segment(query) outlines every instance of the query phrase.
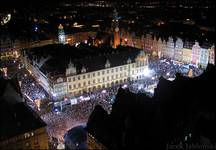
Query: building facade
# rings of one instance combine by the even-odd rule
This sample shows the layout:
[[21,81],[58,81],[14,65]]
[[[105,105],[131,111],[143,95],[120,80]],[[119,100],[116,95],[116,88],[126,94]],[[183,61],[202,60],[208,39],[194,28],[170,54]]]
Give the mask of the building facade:
[[175,48],[174,52],[175,50],[174,59],[178,61],[182,61],[183,51],[183,43],[182,39],[178,38],[177,39],[177,40],[175,44]]
[[199,63],[201,66],[202,67],[206,67],[209,61],[208,62],[209,57],[209,53],[208,49],[204,48],[200,48],[200,54]]
[[212,46],[208,49],[209,53],[209,62],[210,64],[214,64],[215,66],[215,46],[214,45]]
[[83,70],[82,72],[81,70],[81,74],[77,74],[76,68],[75,65],[70,62],[67,69],[66,70],[66,74],[68,90],[67,92],[72,95],[82,94],[82,93],[94,91],[94,90],[99,89],[111,87],[115,85],[121,84],[129,80],[134,80],[139,79],[143,77],[143,72],[148,66],[148,56],[143,53],[145,52],[141,51],[134,63],[129,57],[127,61],[127,62],[119,66],[111,67],[109,66],[113,66],[111,65],[108,59],[104,65],[104,69],[91,72],[86,72],[84,67]]
[[192,63],[198,65],[200,58],[200,47],[198,42],[195,42],[195,43],[192,48]]

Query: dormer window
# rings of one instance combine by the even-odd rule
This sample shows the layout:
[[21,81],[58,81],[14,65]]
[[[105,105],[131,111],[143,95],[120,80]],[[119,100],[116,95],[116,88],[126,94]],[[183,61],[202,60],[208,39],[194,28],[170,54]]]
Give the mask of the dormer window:
[[110,63],[108,59],[107,60],[105,66],[105,68],[109,68],[110,67]]
[[129,58],[128,57],[127,63],[130,64],[131,63],[131,59]]
[[81,73],[86,73],[86,68],[83,66],[81,70]]

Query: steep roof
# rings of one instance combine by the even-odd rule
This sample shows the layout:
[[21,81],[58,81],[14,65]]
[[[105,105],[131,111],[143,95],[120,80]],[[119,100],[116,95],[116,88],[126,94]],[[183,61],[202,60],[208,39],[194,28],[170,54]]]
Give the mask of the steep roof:
[[79,73],[83,66],[86,68],[86,72],[89,72],[99,70],[105,68],[106,59],[110,61],[111,67],[113,67],[121,65],[126,63],[129,57],[133,62],[134,62],[137,55],[139,54],[140,50],[135,48],[129,47],[120,47],[116,49],[113,49],[109,47],[100,47],[102,48],[90,46],[81,43],[78,47],[66,45],[58,45],[56,44],[32,49],[26,52],[31,61],[35,58],[39,61],[42,56],[48,57],[46,56],[51,56],[51,58],[44,63],[41,68],[40,68],[42,72],[47,73],[51,73],[49,74],[54,75],[65,74],[66,68],[67,68],[70,61],[75,65]]

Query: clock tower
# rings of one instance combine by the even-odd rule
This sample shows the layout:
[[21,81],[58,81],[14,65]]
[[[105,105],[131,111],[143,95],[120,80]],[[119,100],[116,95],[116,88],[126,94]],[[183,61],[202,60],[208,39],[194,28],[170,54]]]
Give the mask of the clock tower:
[[65,36],[64,29],[61,23],[58,28],[58,37],[59,43],[65,44],[65,39],[66,41]]
[[118,45],[120,45],[120,39],[119,26],[118,13],[116,9],[114,9],[113,16],[112,25],[113,39],[113,46],[112,44],[113,48],[117,48]]

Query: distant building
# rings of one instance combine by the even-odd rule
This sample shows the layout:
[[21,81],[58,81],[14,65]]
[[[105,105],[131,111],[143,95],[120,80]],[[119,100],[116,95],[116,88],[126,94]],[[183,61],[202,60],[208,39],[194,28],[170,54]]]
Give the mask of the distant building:
[[214,64],[215,66],[215,46],[214,45],[212,46],[208,49],[209,53],[209,62],[210,64]]
[[153,38],[151,34],[146,34],[145,38],[144,39],[144,50],[149,51],[147,52],[152,52],[153,46]]
[[183,53],[182,57],[182,61],[186,63],[191,63],[192,57],[192,50],[188,48],[183,48],[182,51],[182,55]]
[[158,56],[159,42],[156,37],[156,35],[153,40],[152,51],[152,55],[154,56]]
[[204,48],[200,48],[200,53],[199,64],[203,67],[207,67],[209,57],[209,53],[208,49]]
[[46,132],[46,125],[44,121],[25,103],[24,103],[22,98],[17,80],[13,81],[14,80],[1,80],[0,83],[0,88],[1,88],[0,92],[1,106],[0,104],[1,117],[0,140],[0,149],[48,149],[48,136]]
[[169,37],[167,42],[167,46],[165,50],[164,48],[164,57],[170,58],[174,58],[174,49],[175,51],[174,46],[174,42],[172,37]]
[[[66,46],[60,47],[60,45],[50,45],[50,47],[43,47],[39,48],[40,50],[34,49],[26,51],[25,59],[24,61],[27,67],[27,69],[31,71],[35,77],[41,81],[41,85],[46,89],[48,93],[55,97],[63,97],[69,95],[75,95],[100,89],[110,87],[126,82],[128,80],[132,80],[139,79],[143,77],[143,72],[148,66],[148,56],[142,51],[134,48],[128,47],[121,47],[121,49],[115,49],[117,50],[111,48],[107,49],[98,48],[94,47],[90,47],[84,44],[80,44],[77,48],[75,47],[70,47]],[[41,57],[37,52],[42,51],[46,53],[48,57]],[[59,55],[59,49],[61,49],[61,53],[64,53],[64,57]],[[57,61],[60,64],[56,65]]]
[[58,37],[59,43],[65,44],[66,41],[64,29],[61,23],[58,28]]
[[198,42],[195,42],[195,43],[192,48],[192,63],[198,65],[200,57],[200,47]]
[[114,17],[112,25],[113,31],[113,48],[117,48],[118,45],[119,47],[120,43],[120,39],[119,24],[118,17],[118,13],[116,9],[114,9],[113,19]]
[[178,61],[182,61],[183,49],[183,43],[182,39],[178,38],[177,39],[177,40],[175,44],[175,48],[174,52],[175,50],[174,59]]

